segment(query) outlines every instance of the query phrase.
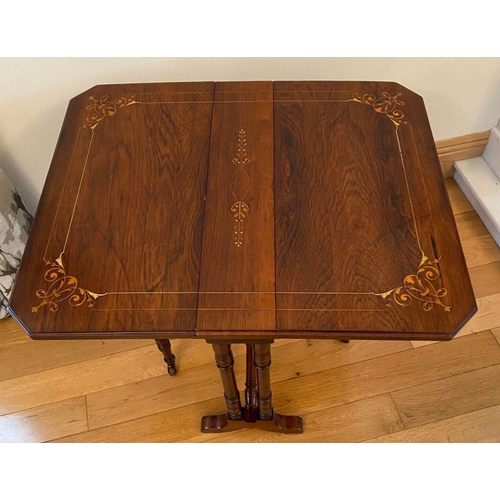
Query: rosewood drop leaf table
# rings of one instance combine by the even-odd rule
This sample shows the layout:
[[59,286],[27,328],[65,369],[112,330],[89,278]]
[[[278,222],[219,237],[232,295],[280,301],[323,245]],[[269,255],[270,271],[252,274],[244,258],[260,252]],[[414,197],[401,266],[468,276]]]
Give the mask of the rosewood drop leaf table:
[[[276,338],[450,340],[477,309],[422,97],[398,84],[389,82],[303,82],[216,82],[101,85],[88,90],[70,101],[11,299],[10,310],[33,339],[155,338],[172,375],[177,370],[168,338],[203,339],[212,344],[223,384],[227,413],[202,418],[202,431],[211,433],[250,425],[285,432],[302,432],[302,418],[278,415],[272,407],[269,371],[271,342]],[[236,386],[231,343],[247,344],[247,379],[243,405]]]

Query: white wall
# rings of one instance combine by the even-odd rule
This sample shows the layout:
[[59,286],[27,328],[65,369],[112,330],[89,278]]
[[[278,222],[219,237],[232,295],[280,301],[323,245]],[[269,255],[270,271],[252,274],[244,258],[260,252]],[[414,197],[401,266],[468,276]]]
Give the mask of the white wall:
[[435,140],[487,130],[496,123],[500,114],[500,58],[247,58],[0,58],[0,165],[15,184],[29,209],[35,210],[49,166],[67,104],[70,98],[99,83],[164,81],[229,80],[371,80],[397,81],[421,95],[425,101]]

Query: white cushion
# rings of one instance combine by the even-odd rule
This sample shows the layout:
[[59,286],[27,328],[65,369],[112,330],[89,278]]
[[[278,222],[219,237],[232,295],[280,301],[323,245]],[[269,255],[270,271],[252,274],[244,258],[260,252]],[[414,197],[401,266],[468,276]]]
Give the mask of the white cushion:
[[0,168],[0,319],[8,315],[7,307],[14,280],[23,254],[28,234],[32,221],[32,217],[24,206],[17,192],[3,171]]

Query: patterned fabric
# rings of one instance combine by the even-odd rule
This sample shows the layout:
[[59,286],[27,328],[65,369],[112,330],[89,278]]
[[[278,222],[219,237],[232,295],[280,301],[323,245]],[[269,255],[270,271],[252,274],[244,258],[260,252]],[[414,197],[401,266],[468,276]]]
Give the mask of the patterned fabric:
[[5,318],[8,314],[7,309],[8,303],[14,280],[26,243],[28,234],[32,221],[32,217],[23,204],[18,194],[3,171],[0,168],[0,318]]

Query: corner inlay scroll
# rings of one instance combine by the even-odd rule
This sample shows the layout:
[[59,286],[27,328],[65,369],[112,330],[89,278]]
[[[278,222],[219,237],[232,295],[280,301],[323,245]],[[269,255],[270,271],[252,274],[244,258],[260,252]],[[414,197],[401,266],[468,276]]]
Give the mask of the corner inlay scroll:
[[54,262],[49,264],[50,268],[45,272],[44,279],[50,284],[46,290],[40,289],[36,291],[36,296],[43,301],[36,306],[32,307],[32,312],[37,313],[40,308],[47,305],[50,312],[56,312],[59,306],[58,303],[67,300],[72,307],[76,307],[80,306],[86,302],[89,308],[93,308],[95,299],[107,294],[98,294],[87,290],[78,286],[78,281],[75,277],[67,275],[62,261],[62,253]]
[[236,201],[230,208],[234,218],[233,231],[233,241],[238,248],[243,244],[244,223],[250,208],[248,204],[244,201],[250,189],[250,178],[248,173],[245,168],[251,161],[246,150],[247,143],[246,136],[246,130],[240,129],[238,136],[236,156],[232,159],[232,163],[237,167],[231,179],[231,191]]
[[137,103],[135,99],[135,95],[131,97],[120,97],[114,100],[110,100],[108,94],[98,99],[93,96],[88,97],[91,103],[86,106],[87,110],[91,111],[86,120],[93,131],[101,121],[106,117],[114,115],[118,109]]
[[405,102],[400,99],[401,93],[399,92],[392,96],[387,92],[381,92],[380,98],[372,94],[365,94],[361,97],[357,96],[351,100],[373,106],[371,107],[378,113],[385,114],[397,126],[401,124],[405,114],[399,109],[396,108],[399,106],[404,106]]
[[[414,274],[406,276],[403,280],[403,285],[383,293],[373,294],[386,299],[393,300],[397,305],[405,307],[410,305],[414,299],[423,302],[423,306],[424,311],[428,311],[432,310],[435,304],[443,307],[445,312],[451,312],[453,306],[444,304],[440,299],[446,296],[448,292],[445,288],[437,288],[430,282],[439,279],[440,273],[437,266],[439,259],[430,261],[427,256],[423,255],[418,271]],[[388,307],[391,303],[387,303]]]

